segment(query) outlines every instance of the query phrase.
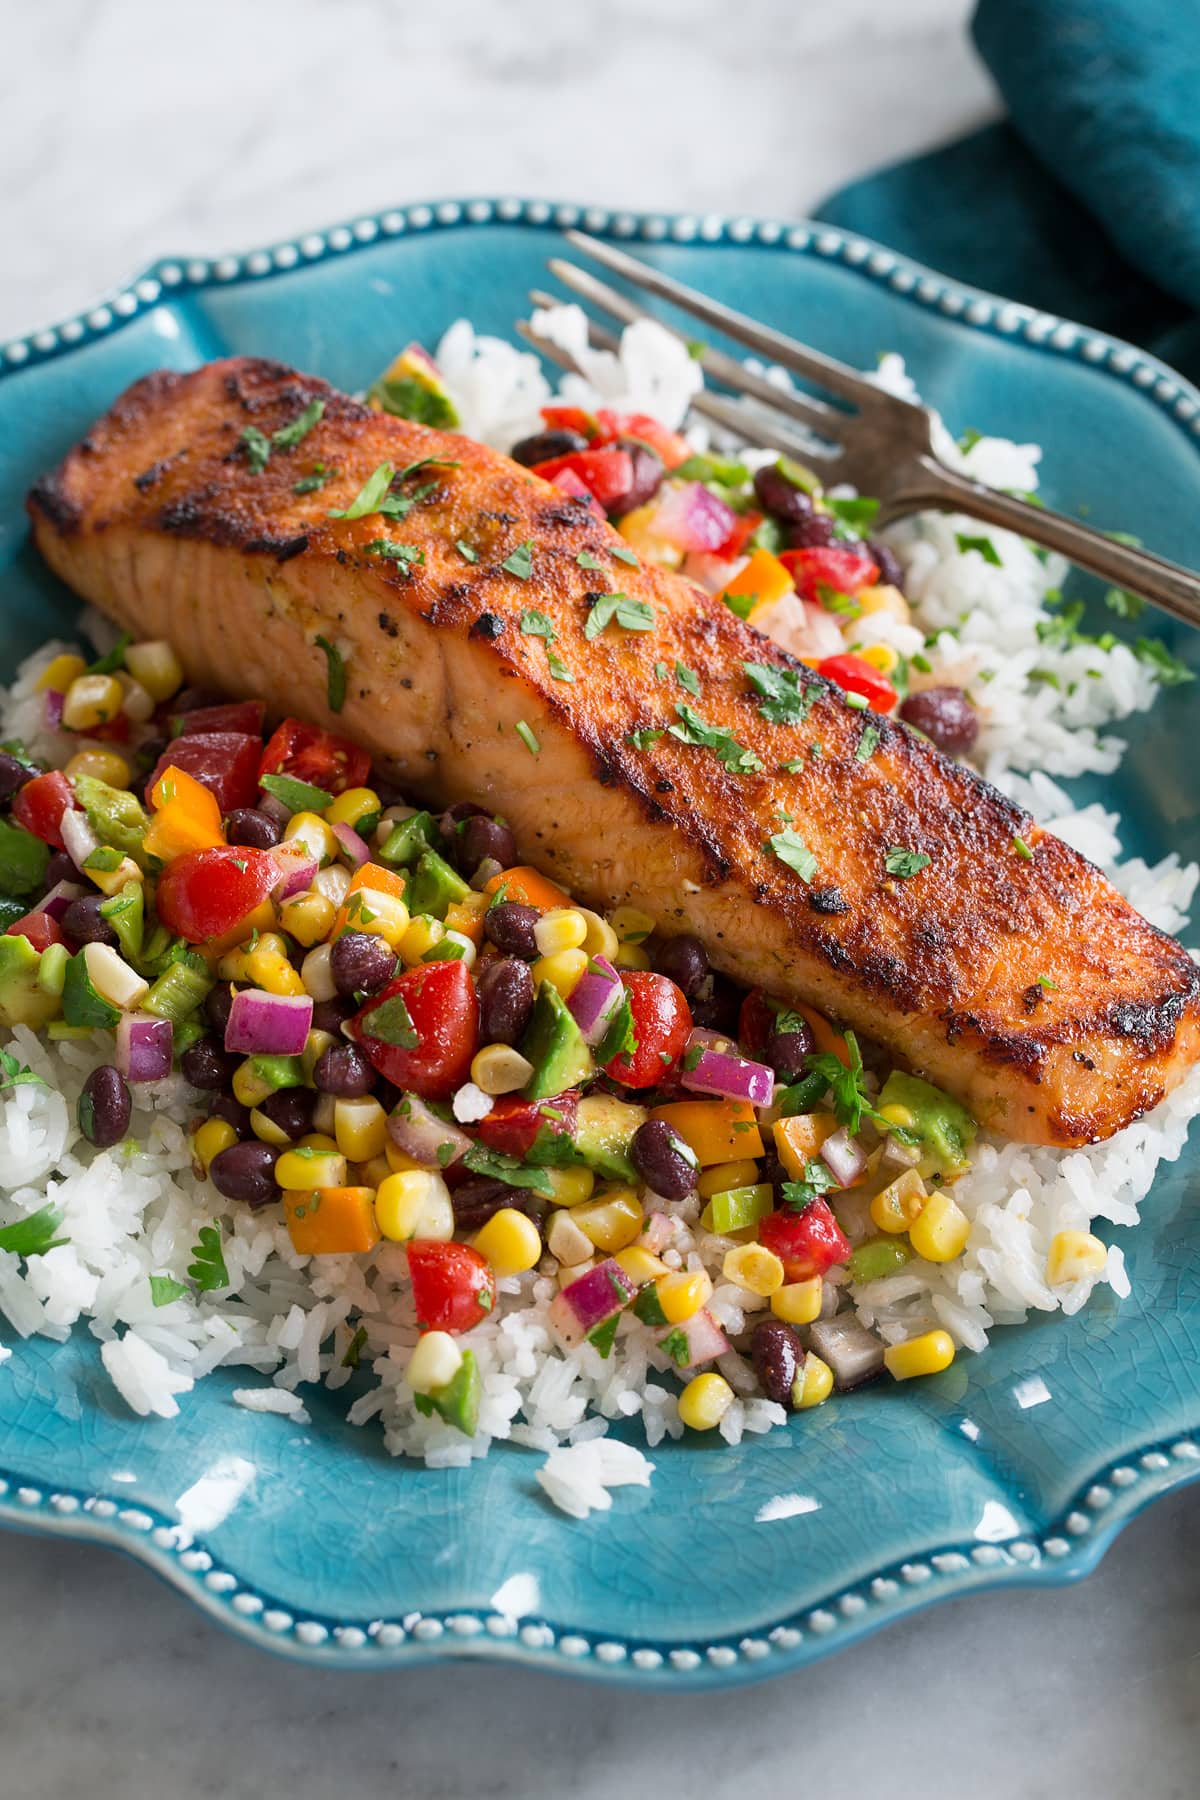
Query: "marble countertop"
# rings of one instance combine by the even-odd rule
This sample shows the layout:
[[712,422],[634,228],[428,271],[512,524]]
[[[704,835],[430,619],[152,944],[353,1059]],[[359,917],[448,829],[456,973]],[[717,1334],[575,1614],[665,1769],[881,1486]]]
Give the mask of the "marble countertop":
[[[876,164],[939,142],[994,115],[995,99],[964,38],[969,0],[750,0],[719,15],[688,0],[492,0],[415,8],[398,0],[175,0],[46,0],[8,12],[0,74],[1,337],[71,312],[161,254],[239,249],[400,201],[451,194],[510,192],[650,208],[800,215],[832,187]],[[666,1700],[464,1665],[397,1676],[337,1676],[269,1659],[223,1635],[145,1572],[113,1554],[63,1542],[0,1535],[0,1746],[25,1800],[180,1800],[364,1796],[597,1796],[684,1786],[721,1800],[745,1786],[786,1792],[813,1778],[852,1788],[885,1777],[891,1800],[1047,1800],[1050,1795],[1183,1800],[1197,1791],[1200,1650],[1200,1489],[1166,1500],[1124,1534],[1096,1575],[1076,1588],[957,1600],[793,1678],[737,1693]]]

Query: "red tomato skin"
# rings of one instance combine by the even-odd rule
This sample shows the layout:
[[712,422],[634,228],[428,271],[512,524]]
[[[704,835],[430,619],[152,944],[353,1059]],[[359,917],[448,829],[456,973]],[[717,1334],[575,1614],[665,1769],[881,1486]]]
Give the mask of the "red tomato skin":
[[849,652],[821,660],[816,671],[846,692],[856,694],[867,700],[870,708],[881,713],[890,712],[898,702],[898,693],[882,674],[860,656]]
[[774,1015],[761,990],[753,989],[746,996],[739,1011],[738,1038],[739,1044],[752,1057],[761,1057],[774,1028]]
[[172,715],[176,722],[177,735],[190,736],[215,733],[234,733],[251,735],[261,741],[263,730],[265,706],[259,699],[194,708],[183,714]]
[[621,978],[629,996],[637,1047],[633,1054],[613,1057],[604,1067],[610,1078],[629,1088],[646,1088],[659,1084],[682,1053],[693,1024],[687,1001],[679,987],[666,976],[646,971],[622,972]]
[[269,739],[262,753],[258,777],[269,773],[284,774],[319,787],[334,795],[365,784],[370,772],[370,754],[349,739],[290,718],[284,720]]
[[787,1282],[798,1282],[824,1273],[830,1268],[847,1260],[853,1250],[825,1200],[818,1196],[800,1214],[785,1208],[769,1214],[759,1222],[758,1233],[759,1242],[774,1252],[782,1261]]
[[69,779],[59,770],[34,776],[17,790],[11,802],[11,812],[16,823],[56,849],[65,849],[61,828],[62,815],[76,808],[75,794]]
[[459,1242],[415,1239],[407,1244],[407,1256],[418,1325],[423,1330],[439,1330],[460,1334],[472,1328],[493,1309],[496,1290],[495,1279],[485,1258],[473,1247]]
[[599,431],[596,447],[620,437],[633,437],[648,445],[658,453],[668,471],[679,466],[691,456],[691,448],[684,437],[664,426],[661,422],[644,413],[620,413],[604,407],[597,411],[596,420]]
[[214,732],[176,737],[161,756],[146,784],[145,792],[148,803],[153,788],[165,770],[171,766],[178,767],[211,790],[223,814],[238,808],[254,807],[259,795],[258,770],[262,746],[259,736],[233,732]]
[[576,476],[606,511],[618,506],[633,485],[633,463],[627,451],[613,449],[588,449],[534,464],[531,472],[551,482],[566,470]]
[[481,1141],[490,1148],[522,1159],[526,1157],[543,1131],[549,1136],[572,1136],[575,1127],[579,1095],[576,1090],[569,1090],[551,1100],[537,1102],[525,1101],[516,1096],[505,1096],[496,1101],[491,1112],[479,1122],[477,1129]]
[[[479,1008],[472,974],[460,959],[421,965],[394,978],[362,1008],[353,1021],[354,1036],[375,1068],[390,1082],[427,1100],[444,1100],[469,1079],[471,1062],[478,1046]],[[403,998],[419,1042],[412,1048],[387,1043],[371,1036],[370,1017],[379,1006],[396,996]]]
[[559,429],[575,431],[590,441],[599,435],[599,426],[596,417],[581,408],[563,405],[551,405],[540,408],[541,417],[548,429]]
[[764,515],[760,512],[751,511],[735,517],[735,522],[727,539],[711,554],[715,557],[728,561],[732,561],[748,553],[750,539],[763,521]]
[[820,588],[827,587],[841,593],[853,594],[878,580],[879,568],[867,554],[845,547],[830,546],[804,548],[780,552],[779,558],[792,576],[796,588],[803,598],[817,604],[821,604]]
[[271,853],[243,847],[223,846],[188,852],[172,860],[159,878],[155,901],[157,913],[168,930],[194,944],[223,937],[258,907],[269,895],[280,876]]
[[59,923],[46,912],[33,911],[16,920],[6,930],[6,935],[24,936],[37,952],[42,952],[52,944],[64,944],[68,941]]

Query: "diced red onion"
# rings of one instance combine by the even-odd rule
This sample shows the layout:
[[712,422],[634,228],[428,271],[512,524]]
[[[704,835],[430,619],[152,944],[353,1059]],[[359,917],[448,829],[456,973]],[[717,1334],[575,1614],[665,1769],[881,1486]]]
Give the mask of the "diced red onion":
[[70,905],[74,900],[86,897],[89,890],[80,885],[67,881],[61,881],[53,886],[33,908],[34,912],[44,912],[56,921],[60,921]]
[[720,594],[748,562],[750,558],[741,556],[731,560],[704,552],[692,552],[686,557],[680,572],[709,595]]
[[672,1359],[677,1368],[689,1368],[703,1362],[711,1361],[729,1351],[731,1347],[727,1338],[707,1309],[703,1308],[678,1325],[661,1328],[656,1335],[660,1344],[675,1333],[682,1333],[687,1343],[687,1357],[685,1361],[673,1355]]
[[601,955],[590,959],[587,967],[576,983],[568,999],[568,1008],[575,1020],[585,1043],[590,1047],[599,1043],[614,1013],[620,1005],[624,992],[620,977],[611,963]]
[[271,852],[278,872],[278,880],[272,890],[272,899],[278,903],[310,888],[320,869],[319,861],[303,846],[293,847],[286,844],[277,847]]
[[696,1028],[691,1033],[678,1067],[681,1085],[695,1092],[711,1094],[719,1097],[750,1102],[757,1106],[769,1105],[773,1096],[775,1077],[771,1067],[740,1056],[727,1047],[728,1041],[703,1028]]
[[714,552],[727,541],[736,523],[736,516],[731,509],[699,481],[665,490],[649,526],[654,536],[686,552]]
[[49,689],[45,691],[43,706],[43,719],[46,730],[56,730],[61,727],[66,694],[58,690]]
[[129,1083],[135,1084],[163,1079],[171,1073],[173,1053],[173,1026],[170,1020],[143,1013],[124,1013],[116,1025],[116,1067]]
[[549,1309],[550,1324],[566,1347],[570,1348],[582,1342],[591,1332],[625,1307],[634,1297],[635,1285],[613,1258],[607,1258],[561,1289]]
[[333,834],[352,865],[356,869],[371,860],[371,850],[365,840],[347,823],[339,821],[332,826]]
[[821,1145],[820,1156],[841,1187],[847,1187],[853,1184],[866,1168],[868,1157],[860,1146],[843,1126]]
[[311,996],[281,996],[254,989],[241,989],[234,996],[225,1032],[224,1045],[227,1051],[248,1054],[298,1055],[303,1051],[311,1026],[313,1003]]
[[293,815],[291,808],[274,794],[262,791],[256,803],[256,809],[271,818],[280,825],[285,825]]
[[99,848],[99,839],[89,824],[85,814],[79,810],[67,810],[62,816],[60,828],[65,848],[75,866],[82,871],[88,857]]
[[[387,1127],[391,1140],[400,1151],[417,1163],[431,1170],[453,1167],[471,1146],[472,1138],[456,1124],[440,1119],[419,1096],[406,1093],[388,1118]],[[452,1146],[449,1152],[444,1148],[446,1144]]]
[[673,1242],[676,1232],[675,1220],[669,1215],[662,1212],[651,1212],[645,1220],[638,1240],[638,1244],[657,1256]]
[[877,1376],[883,1370],[884,1344],[855,1319],[845,1314],[834,1318],[816,1320],[808,1329],[812,1350],[827,1363],[833,1372],[837,1389],[842,1392],[857,1387]]

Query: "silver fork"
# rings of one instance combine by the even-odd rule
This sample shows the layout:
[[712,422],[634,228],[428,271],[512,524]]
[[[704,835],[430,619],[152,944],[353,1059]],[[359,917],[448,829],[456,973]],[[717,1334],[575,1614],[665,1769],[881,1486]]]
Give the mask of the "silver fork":
[[[669,303],[832,396],[838,405],[801,391],[780,389],[714,346],[700,345],[660,317],[657,321],[691,349],[705,373],[743,401],[706,388],[692,402],[693,410],[741,437],[798,458],[818,469],[826,485],[845,482],[880,500],[879,525],[924,509],[958,512],[1017,533],[1065,557],[1108,582],[1134,592],[1187,624],[1200,625],[1200,577],[1166,559],[1117,541],[1080,522],[982,484],[948,467],[934,451],[929,410],[884,391],[848,366],[683,285],[626,252],[584,233],[566,233],[573,246],[634,286]],[[556,257],[547,266],[570,291],[626,324],[655,315],[585,269]],[[579,370],[574,358],[523,321],[518,328],[540,351],[564,368]],[[595,349],[616,349],[618,339],[589,320],[589,339]],[[805,442],[788,433],[780,418],[805,429]],[[557,304],[551,296],[535,291],[530,298],[540,307]]]

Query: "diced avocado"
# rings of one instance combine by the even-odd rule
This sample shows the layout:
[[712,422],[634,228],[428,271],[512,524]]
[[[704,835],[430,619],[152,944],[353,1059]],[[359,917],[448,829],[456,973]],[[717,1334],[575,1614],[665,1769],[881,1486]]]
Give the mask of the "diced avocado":
[[0,895],[0,933],[6,932],[9,926],[25,915],[29,909],[26,901],[6,895]]
[[305,1085],[305,1072],[301,1056],[262,1053],[254,1055],[250,1058],[253,1074],[262,1082],[270,1084],[272,1091]]
[[394,415],[441,429],[456,429],[460,423],[459,416],[435,362],[420,345],[414,343],[407,346],[368,391],[368,398],[373,404]]
[[122,953],[129,962],[136,962],[141,954],[144,924],[144,902],[143,885],[140,880],[130,880],[116,893],[101,902],[100,911],[117,935]]
[[469,1437],[474,1435],[477,1428],[481,1395],[481,1377],[473,1351],[469,1349],[463,1351],[461,1363],[455,1375],[448,1383],[426,1395],[413,1395],[416,1409],[428,1416],[436,1412],[448,1423]]
[[406,819],[397,822],[378,852],[380,861],[391,866],[408,866],[416,863],[425,851],[432,848],[435,838],[435,829],[432,815],[427,811],[418,811]]
[[902,1128],[918,1139],[923,1151],[923,1171],[950,1177],[960,1175],[969,1166],[967,1154],[977,1132],[977,1122],[964,1108],[939,1089],[915,1076],[894,1069],[879,1096],[878,1109],[885,1114],[889,1107],[903,1108],[912,1118],[902,1122]]
[[189,1047],[207,1034],[207,1028],[203,1021],[194,1015],[178,1022],[173,1022],[172,1041],[173,1058],[177,1067],[183,1054]]
[[42,888],[50,853],[49,846],[24,828],[6,819],[0,819],[0,887],[6,894],[19,895],[29,894]]
[[576,1149],[586,1165],[598,1174],[615,1180],[635,1180],[636,1172],[629,1156],[629,1147],[636,1132],[647,1116],[645,1109],[607,1094],[596,1093],[583,1098],[579,1103],[573,1137]]
[[539,1100],[553,1097],[590,1079],[594,1072],[592,1056],[565,1001],[551,982],[543,981],[538,989],[531,1018],[520,1046],[520,1053],[531,1063],[534,1072],[522,1091],[526,1099]]
[[73,783],[77,797],[90,825],[102,844],[111,846],[142,864],[147,860],[142,844],[150,819],[133,792],[116,788],[95,777],[82,775],[75,777]]
[[406,902],[412,914],[427,914],[444,921],[449,905],[465,898],[471,891],[468,885],[446,861],[433,850],[426,850],[421,856],[410,882]]
[[59,1012],[59,998],[38,988],[37,979],[41,959],[38,951],[22,936],[11,936],[0,934],[0,1025],[10,1028],[23,1023],[36,1031]]
[[62,996],[62,1010],[65,1021],[71,1026],[113,1029],[120,1018],[120,1009],[104,998],[94,986],[82,950],[70,958],[66,966]]

